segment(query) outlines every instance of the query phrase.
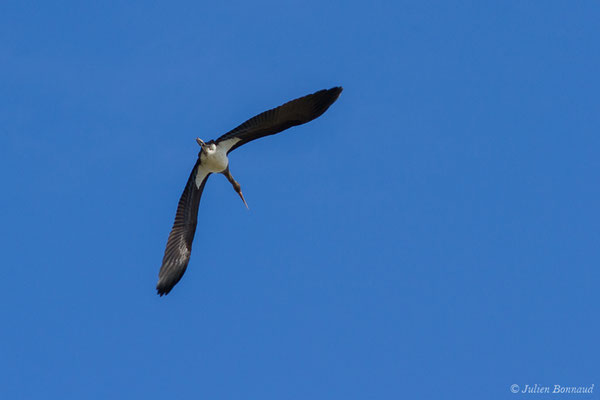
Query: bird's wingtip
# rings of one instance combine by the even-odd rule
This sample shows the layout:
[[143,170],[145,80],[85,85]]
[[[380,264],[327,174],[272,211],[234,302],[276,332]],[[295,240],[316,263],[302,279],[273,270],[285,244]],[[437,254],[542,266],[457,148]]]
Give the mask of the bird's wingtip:
[[169,287],[159,280],[159,281],[156,287],[157,293],[160,296],[167,295],[170,291],[172,288],[173,287]]
[[343,90],[343,87],[341,86],[336,86],[329,89],[328,92],[332,94],[334,99],[333,101],[337,100],[338,96],[339,97]]

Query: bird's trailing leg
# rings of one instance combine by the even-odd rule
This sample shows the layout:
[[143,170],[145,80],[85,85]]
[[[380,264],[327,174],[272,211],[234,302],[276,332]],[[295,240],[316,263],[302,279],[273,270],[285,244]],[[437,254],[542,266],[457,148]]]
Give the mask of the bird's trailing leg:
[[234,189],[238,194],[242,200],[245,205],[248,210],[249,208],[246,202],[242,193],[240,184],[234,179],[229,170],[228,166],[222,173],[229,181],[233,186]]

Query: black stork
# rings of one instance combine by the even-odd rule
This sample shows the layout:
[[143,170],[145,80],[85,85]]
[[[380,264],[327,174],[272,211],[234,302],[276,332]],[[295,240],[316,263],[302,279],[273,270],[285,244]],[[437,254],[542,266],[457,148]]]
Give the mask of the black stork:
[[234,129],[215,140],[205,142],[199,138],[195,139],[201,148],[184,190],[178,204],[174,223],[168,239],[156,288],[160,296],[168,294],[179,281],[183,275],[189,262],[193,240],[196,228],[199,203],[204,187],[209,176],[213,173],[221,173],[227,178],[244,203],[248,207],[242,193],[240,185],[233,177],[229,170],[228,154],[235,149],[253,140],[266,136],[275,134],[294,126],[303,124],[315,119],[324,113],[337,99],[342,91],[342,86],[322,90],[288,102],[276,108],[264,112],[248,120]]

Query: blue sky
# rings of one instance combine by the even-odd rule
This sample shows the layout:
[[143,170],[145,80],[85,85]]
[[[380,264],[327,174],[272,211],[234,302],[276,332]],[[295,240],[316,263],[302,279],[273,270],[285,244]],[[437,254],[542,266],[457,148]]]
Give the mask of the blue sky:
[[[0,335],[0,383],[6,399],[386,399],[419,398],[515,399],[509,385],[599,386],[600,214],[599,177],[600,5],[597,1],[403,2],[254,1],[250,2],[60,2],[3,1],[0,6],[0,174],[5,192],[0,198],[3,296]],[[213,139],[256,114],[293,98],[340,84],[345,92],[326,114],[311,123],[247,145],[231,154],[231,172],[241,184],[250,208],[248,212],[223,176],[211,176],[201,201],[199,227],[188,272],[168,297],[159,298],[153,289],[177,203],[198,151],[194,138]]]

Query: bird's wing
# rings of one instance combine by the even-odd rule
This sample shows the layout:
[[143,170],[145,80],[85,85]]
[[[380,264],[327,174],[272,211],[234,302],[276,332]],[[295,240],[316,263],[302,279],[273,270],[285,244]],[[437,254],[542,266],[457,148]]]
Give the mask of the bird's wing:
[[343,89],[342,87],[336,87],[329,89],[321,90],[312,94],[293,100],[273,109],[264,112],[248,120],[239,126],[222,136],[216,140],[217,145],[224,146],[227,153],[248,142],[266,136],[278,133],[293,126],[304,124],[320,116],[336,101]]
[[182,277],[187,267],[190,257],[192,244],[196,229],[198,209],[201,196],[206,182],[210,173],[203,168],[199,158],[191,173],[178,204],[175,220],[171,231],[169,235],[161,267],[159,273],[159,280],[156,288],[159,295],[168,294],[173,287]]

